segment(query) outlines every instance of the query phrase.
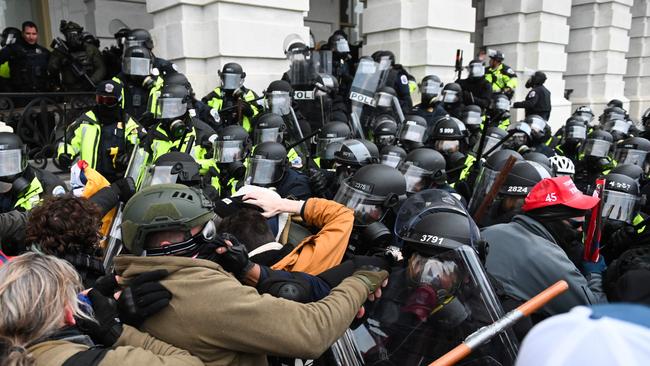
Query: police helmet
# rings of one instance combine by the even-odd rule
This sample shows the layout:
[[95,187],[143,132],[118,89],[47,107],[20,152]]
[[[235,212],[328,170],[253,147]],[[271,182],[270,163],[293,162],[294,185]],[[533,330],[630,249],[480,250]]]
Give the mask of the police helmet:
[[438,120],[435,124],[430,135],[430,140],[433,141],[433,147],[440,152],[445,153],[452,153],[461,150],[461,140],[464,140],[467,136],[467,131],[463,123],[459,120],[457,118],[446,115]]
[[620,164],[633,164],[642,168],[646,174],[650,172],[650,141],[641,137],[631,137],[617,143],[614,153],[614,159]]
[[563,133],[562,138],[564,142],[575,143],[583,142],[586,138],[587,130],[587,126],[585,120],[574,116],[571,116],[565,124]]
[[[503,139],[507,136],[507,132],[499,127],[494,126],[488,128],[486,132],[485,140],[483,150],[483,154],[487,153]],[[475,144],[473,148],[474,153],[478,153],[480,146],[480,138]],[[489,154],[492,154],[502,148],[503,145],[501,145]]]
[[640,199],[640,193],[638,181],[626,175],[613,173],[604,176],[605,183],[602,200],[602,219],[625,222],[631,224],[638,210]]
[[475,130],[480,128],[482,121],[482,117],[481,116],[482,112],[481,108],[477,105],[467,105],[463,108],[462,115],[462,122],[464,123],[468,130]]
[[315,89],[315,96],[318,97],[327,95],[333,96],[338,92],[339,88],[339,84],[337,79],[331,75],[322,73],[319,73],[316,78],[314,83]]
[[251,140],[247,131],[239,125],[228,125],[223,128],[213,143],[214,158],[217,163],[231,163],[242,160],[246,157],[251,146]]
[[379,164],[372,164],[360,168],[348,179],[343,182],[339,188],[334,198],[335,201],[347,206],[355,211],[355,226],[366,226],[382,220],[390,208],[398,204],[401,198],[405,197],[406,193],[406,182],[404,176],[397,170],[387,166]]
[[[333,143],[339,144],[343,141],[351,137],[351,129],[346,123],[337,121],[331,121],[322,127],[316,139],[316,156],[326,160],[334,160],[333,150],[328,150],[328,146]],[[328,151],[333,154],[329,156]]]
[[168,84],[161,89],[160,94],[156,103],[156,110],[153,118],[166,120],[173,119],[177,119],[185,115],[191,100],[190,92],[184,85]]
[[623,109],[623,103],[621,100],[615,99],[611,99],[607,104],[607,106],[608,108],[613,107],[617,107],[621,109]]
[[640,166],[632,164],[619,164],[611,170],[609,174],[618,174],[625,175],[634,179],[638,182],[641,182],[645,180],[645,174],[643,170]]
[[444,87],[441,93],[441,97],[440,99],[443,103],[447,104],[451,104],[460,102],[462,98],[462,89],[460,85],[456,83],[447,83]]
[[0,193],[5,193],[12,189],[12,184],[21,173],[27,168],[28,164],[27,148],[18,135],[10,132],[0,132],[0,161],[3,161],[0,165]]
[[379,152],[377,146],[373,143],[364,139],[349,139],[342,142],[341,149],[335,153],[335,161],[341,165],[352,166],[356,166],[356,167],[379,163]]
[[642,123],[646,128],[650,127],[650,108],[649,108],[647,109],[646,109],[642,116]]
[[443,87],[443,84],[440,78],[436,75],[426,75],[423,79],[420,85],[420,91],[422,98],[421,100],[423,104],[428,105],[439,95]]
[[393,145],[397,138],[397,123],[395,119],[392,115],[388,114],[380,114],[372,118],[374,119],[371,124],[372,139],[379,149],[385,147],[383,146]]
[[[121,227],[121,234],[123,246],[132,254],[138,256],[156,256],[167,255],[188,256],[196,253],[200,244],[199,236],[217,233],[211,220],[215,217],[211,201],[205,197],[199,188],[192,188],[179,184],[160,184],[147,187],[138,192],[126,203],[123,212]],[[147,239],[149,235],[160,231],[177,231],[184,232],[187,239],[179,243],[174,243],[163,248],[159,247],[147,247]],[[193,237],[190,230],[199,226],[203,226],[203,232]]]
[[146,187],[161,184],[177,183],[192,186],[198,186],[201,182],[201,177],[199,173],[200,166],[191,155],[176,151],[172,151],[159,156],[153,164],[147,168],[140,187]]
[[420,148],[409,152],[400,167],[400,170],[405,177],[407,185],[406,189],[408,194],[412,194],[431,187],[434,184],[444,184],[446,180],[446,172],[445,174],[446,160],[438,151],[428,148]]
[[125,51],[122,60],[122,70],[126,75],[137,76],[146,76],[150,75],[152,68],[152,55],[149,49],[142,46],[133,46],[125,49]]
[[388,50],[381,50],[374,52],[371,56],[374,61],[378,63],[380,63],[384,60],[385,60],[389,61],[391,66],[395,64],[395,57],[394,53]]
[[125,47],[128,48],[134,46],[141,46],[145,47],[149,50],[152,50],[154,47],[153,40],[150,33],[146,29],[137,28],[139,29],[134,29],[130,31],[126,37],[125,42]]
[[393,168],[398,168],[404,160],[407,155],[406,151],[402,148],[398,146],[391,145],[387,145],[382,148],[380,152],[380,162],[381,164],[389,166]]
[[469,64],[467,68],[468,68],[468,73],[470,78],[480,78],[484,77],[485,73],[485,68],[481,60],[477,59],[473,59]]
[[272,186],[280,181],[283,177],[287,167],[287,151],[283,144],[277,142],[267,141],[259,144],[254,148],[250,158],[250,162],[247,168],[246,175],[246,183],[248,184],[266,187]]
[[552,170],[552,167],[550,162],[549,157],[539,152],[531,151],[527,152],[523,155],[525,161],[533,161],[541,165],[542,165],[550,171]]
[[343,32],[343,34],[339,33],[335,33],[329,37],[328,42],[329,49],[337,53],[342,54],[349,53],[350,49],[349,44],[347,38]]
[[392,87],[384,86],[379,89],[375,94],[374,99],[375,106],[383,108],[392,108],[394,99],[396,95],[396,91]]
[[238,63],[226,63],[223,67],[221,71],[218,71],[218,74],[221,80],[222,88],[227,91],[231,90],[235,90],[241,87],[246,76],[246,74]]
[[609,132],[602,130],[593,130],[587,137],[587,138],[581,147],[581,154],[585,156],[598,157],[607,157],[611,148],[613,141],[613,137]]
[[283,142],[286,126],[282,117],[274,113],[265,112],[256,116],[253,131],[253,144],[256,145],[260,143],[269,141],[278,142]]
[[428,138],[428,125],[426,120],[422,117],[418,115],[406,115],[404,123],[401,124],[398,137],[399,142],[405,150],[410,151],[417,148],[423,147]]
[[492,59],[493,59],[497,60],[501,62],[505,59],[505,56],[503,52],[498,50],[497,50],[492,54],[488,56]]
[[536,162],[523,160],[516,162],[499,191],[499,194],[513,196],[527,196],[531,189],[539,182],[543,179],[551,177],[550,169]]

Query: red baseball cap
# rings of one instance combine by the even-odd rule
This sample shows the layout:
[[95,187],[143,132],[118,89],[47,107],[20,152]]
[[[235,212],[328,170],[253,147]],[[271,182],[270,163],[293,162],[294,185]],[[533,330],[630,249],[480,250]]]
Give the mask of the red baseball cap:
[[569,176],[560,176],[562,177],[547,178],[542,180],[534,186],[526,198],[522,208],[524,212],[540,208],[558,205],[564,205],[576,209],[587,210],[592,208],[599,202],[599,198],[585,195],[577,188]]

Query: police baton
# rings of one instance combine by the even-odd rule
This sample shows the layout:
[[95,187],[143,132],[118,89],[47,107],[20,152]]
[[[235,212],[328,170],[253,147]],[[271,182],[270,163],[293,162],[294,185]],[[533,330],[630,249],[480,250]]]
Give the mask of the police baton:
[[560,280],[515,309],[509,312],[492,324],[483,327],[471,334],[459,345],[435,361],[429,364],[429,366],[449,366],[455,364],[470,354],[473,350],[489,341],[496,336],[512,326],[524,317],[528,316],[535,312],[559,295],[568,290],[568,284],[565,280]]

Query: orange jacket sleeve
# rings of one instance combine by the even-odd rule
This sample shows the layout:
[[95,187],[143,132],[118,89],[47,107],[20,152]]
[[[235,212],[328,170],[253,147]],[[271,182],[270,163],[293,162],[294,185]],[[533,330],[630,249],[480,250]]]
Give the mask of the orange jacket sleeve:
[[334,201],[318,198],[311,198],[306,201],[303,212],[303,216],[307,224],[322,228],[317,234],[307,237],[296,246],[288,255],[272,266],[272,269],[305,272],[313,275],[317,275],[339,264],[346,250],[353,226],[354,220],[354,211]]

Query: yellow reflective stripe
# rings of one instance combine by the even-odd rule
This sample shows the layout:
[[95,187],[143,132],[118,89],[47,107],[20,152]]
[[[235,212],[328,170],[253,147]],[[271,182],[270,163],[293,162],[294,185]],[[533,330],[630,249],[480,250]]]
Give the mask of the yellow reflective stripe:
[[27,193],[18,198],[14,207],[18,208],[19,207],[29,211],[40,201],[40,194],[43,193],[43,188],[40,182],[36,177],[30,183]]
[[0,78],[10,79],[10,70],[9,63],[7,60],[6,62],[0,65]]

